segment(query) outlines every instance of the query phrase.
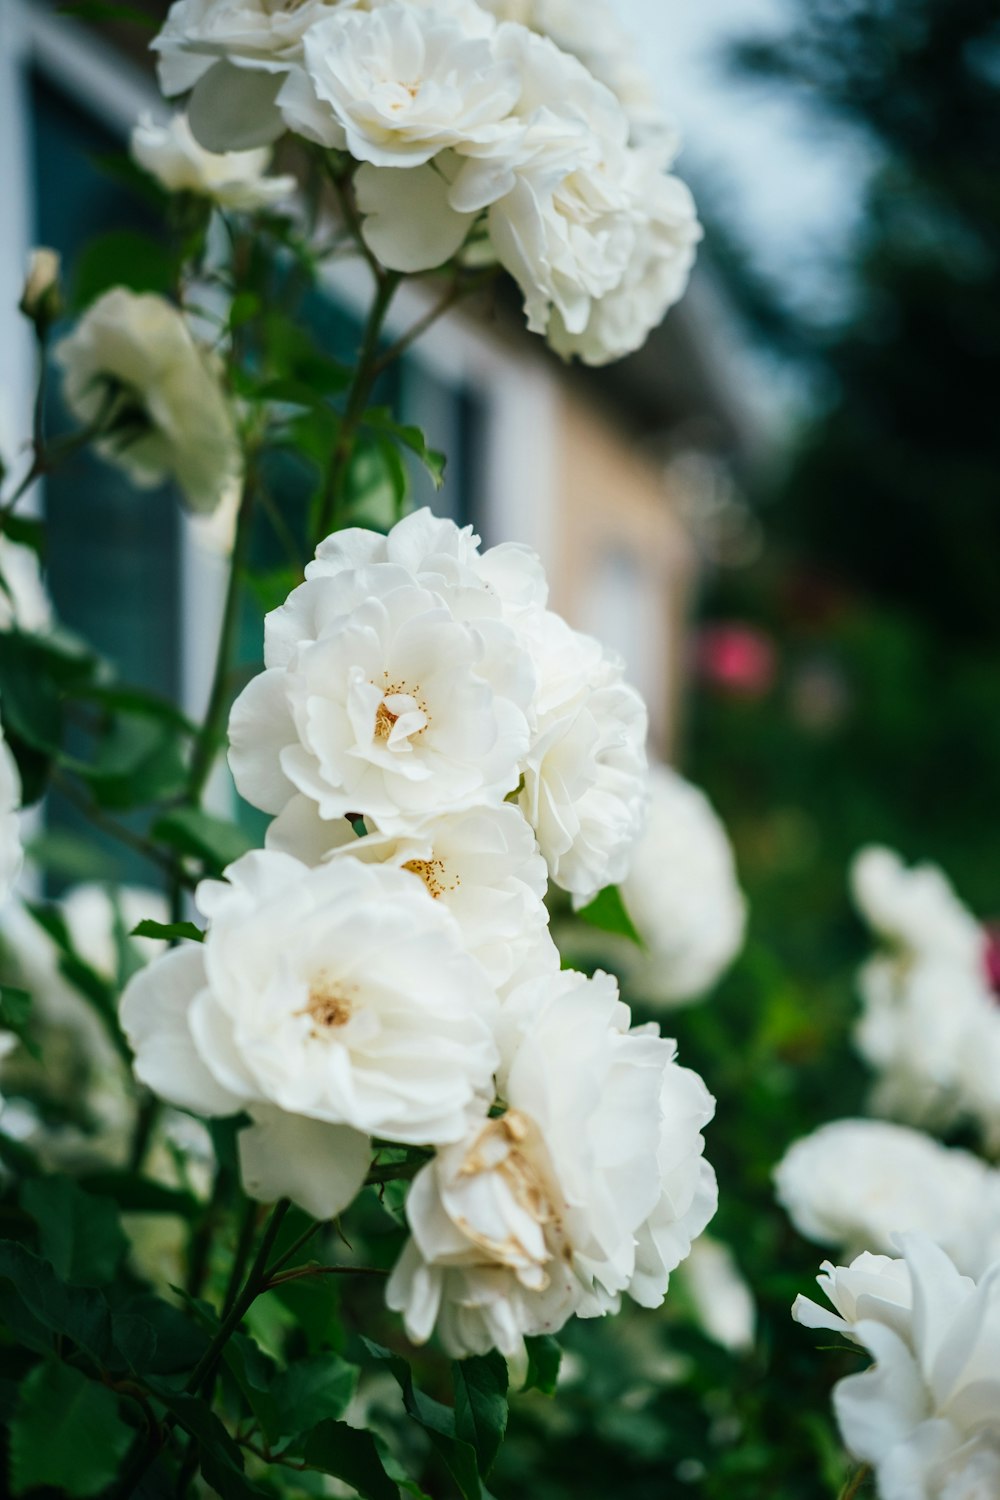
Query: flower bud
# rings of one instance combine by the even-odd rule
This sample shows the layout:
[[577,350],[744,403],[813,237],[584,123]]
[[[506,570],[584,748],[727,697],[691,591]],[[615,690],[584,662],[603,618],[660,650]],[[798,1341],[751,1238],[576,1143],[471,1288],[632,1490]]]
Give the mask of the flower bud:
[[41,332],[48,328],[59,316],[62,305],[62,295],[60,281],[61,261],[58,252],[50,248],[42,247],[33,250],[29,258],[28,270],[19,307]]

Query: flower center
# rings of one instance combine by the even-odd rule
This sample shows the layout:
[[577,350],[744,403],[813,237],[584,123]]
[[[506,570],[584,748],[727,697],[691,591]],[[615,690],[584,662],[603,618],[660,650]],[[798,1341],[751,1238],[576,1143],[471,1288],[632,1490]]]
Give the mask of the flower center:
[[502,1116],[488,1122],[480,1132],[466,1156],[459,1173],[460,1178],[471,1178],[482,1173],[497,1172],[517,1206],[542,1232],[537,1244],[525,1243],[523,1235],[500,1242],[487,1230],[477,1230],[467,1221],[463,1229],[495,1258],[503,1262],[532,1262],[539,1267],[552,1259],[554,1251],[566,1255],[560,1215],[551,1198],[537,1164],[530,1154],[531,1121],[512,1108]]
[[374,731],[375,737],[381,741],[387,741],[397,721],[399,716],[391,711],[383,701],[376,710]]
[[317,1035],[324,1031],[332,1031],[343,1026],[350,1020],[354,1008],[351,1000],[328,976],[318,975],[311,981],[306,1006],[297,1014],[310,1016],[313,1024],[313,1034]]
[[441,859],[414,859],[404,863],[403,868],[416,876],[423,881],[432,898],[437,899],[446,893],[455,891],[461,884],[461,877],[455,876],[451,883],[447,883],[447,874],[445,864]]

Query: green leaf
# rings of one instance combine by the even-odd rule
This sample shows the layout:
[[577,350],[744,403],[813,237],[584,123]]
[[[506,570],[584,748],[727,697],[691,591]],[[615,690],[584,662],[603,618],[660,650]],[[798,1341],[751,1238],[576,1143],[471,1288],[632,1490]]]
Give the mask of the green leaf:
[[348,1484],[365,1500],[399,1500],[398,1486],[387,1475],[371,1432],[354,1429],[343,1422],[328,1420],[319,1424],[309,1435],[304,1450],[305,1462]]
[[186,784],[186,771],[174,728],[143,713],[126,710],[116,715],[92,763],[63,757],[63,764],[87,783],[96,802],[101,806],[121,810],[150,805],[179,793]]
[[487,1355],[453,1363],[452,1370],[455,1399],[455,1419],[457,1435],[474,1448],[480,1474],[486,1478],[494,1463],[505,1433],[508,1419],[508,1372],[505,1360],[498,1352],[494,1351]]
[[179,808],[158,819],[152,830],[153,837],[169,845],[184,855],[192,856],[202,861],[213,873],[218,873],[253,847],[253,840],[237,825],[192,808]]
[[62,1279],[74,1285],[99,1286],[110,1282],[128,1250],[128,1241],[120,1225],[117,1207],[110,1201],[87,1192],[65,1176],[35,1178],[23,1184],[20,1193],[21,1205],[37,1225],[42,1253]]
[[243,1471],[243,1457],[241,1451],[219,1419],[205,1402],[195,1397],[175,1391],[160,1381],[148,1381],[149,1386],[172,1414],[180,1426],[194,1438],[198,1448],[201,1471],[208,1485],[224,1500],[258,1500],[267,1493],[248,1480]]
[[130,936],[171,941],[182,939],[188,939],[201,943],[204,939],[205,933],[193,923],[189,921],[173,923],[164,923],[151,919],[144,919],[131,931]]
[[110,1171],[88,1175],[80,1183],[87,1191],[113,1201],[121,1212],[171,1215],[186,1218],[192,1218],[203,1207],[192,1194],[177,1188],[169,1187],[136,1173]]
[[150,236],[131,230],[118,230],[89,240],[77,263],[74,284],[74,306],[81,311],[113,287],[122,286],[136,292],[170,293],[176,278],[176,264],[171,248]]
[[120,0],[65,0],[58,8],[58,13],[69,15],[80,19],[100,22],[118,20],[127,21],[151,30],[156,28],[157,23],[152,17],[135,7]]
[[89,1288],[68,1286],[60,1280],[52,1266],[19,1243],[3,1240],[0,1244],[0,1281],[9,1281],[12,1290],[0,1293],[0,1313],[18,1335],[33,1348],[44,1350],[50,1345],[52,1333],[69,1339],[99,1362],[105,1362],[112,1348],[110,1311],[101,1292]]
[[483,1500],[483,1490],[480,1481],[476,1449],[457,1433],[455,1412],[427,1395],[415,1386],[411,1368],[403,1358],[362,1336],[362,1342],[374,1358],[387,1364],[403,1393],[404,1406],[410,1417],[426,1430],[431,1442],[441,1455],[466,1500]]
[[37,517],[29,516],[10,515],[5,518],[3,525],[3,533],[11,542],[29,548],[41,557],[44,556],[46,532],[45,523]]
[[5,728],[32,748],[51,755],[60,748],[62,734],[62,712],[60,687],[46,667],[46,658],[28,638],[13,632],[5,632],[0,660],[0,704]]
[[624,936],[641,948],[646,948],[628,913],[618,887],[610,886],[603,889],[592,902],[577,913],[581,920],[602,931],[618,936]]
[[393,438],[417,457],[428,473],[436,489],[440,489],[443,485],[446,460],[443,454],[429,447],[425,435],[419,427],[411,424],[401,424],[396,421],[389,408],[374,408],[365,413],[365,424]]
[[357,1389],[359,1369],[333,1353],[325,1353],[295,1362],[272,1379],[268,1388],[257,1398],[251,1397],[254,1410],[271,1445],[280,1437],[297,1437],[326,1420],[342,1417]]
[[54,1360],[36,1366],[24,1382],[10,1430],[10,1468],[12,1493],[16,1496],[40,1487],[52,1487],[73,1498],[100,1494],[112,1481],[136,1434],[119,1416],[117,1400],[109,1389],[92,1381],[76,1369]]
[[525,1342],[528,1355],[528,1368],[522,1391],[525,1392],[536,1389],[548,1396],[554,1395],[558,1379],[562,1353],[561,1347],[555,1339],[548,1335],[526,1337]]
[[32,1011],[32,997],[29,992],[16,987],[0,985],[0,1029],[15,1034],[32,1057],[38,1060],[41,1056],[41,1050],[28,1033]]

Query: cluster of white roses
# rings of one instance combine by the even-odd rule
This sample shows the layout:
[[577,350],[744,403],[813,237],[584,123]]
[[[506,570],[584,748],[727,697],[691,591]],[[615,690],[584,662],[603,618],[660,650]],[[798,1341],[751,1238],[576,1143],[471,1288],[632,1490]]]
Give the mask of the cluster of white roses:
[[991,940],[987,931],[960,902],[942,871],[928,864],[907,869],[891,850],[873,847],[862,851],[854,862],[852,881],[856,904],[885,947],[861,969],[858,981],[863,1010],[855,1035],[858,1050],[879,1075],[874,1103],[878,1112],[941,1127],[957,1120],[973,1120],[989,1144],[1000,1145],[1000,1005],[991,968]]
[[[881,1500],[981,1500],[1000,1494],[1000,1171],[969,1151],[948,1148],[912,1125],[865,1119],[836,1121],[794,1144],[775,1171],[777,1196],[804,1237],[860,1255],[847,1270],[826,1264],[820,1283],[838,1313],[836,1318],[800,1297],[793,1314],[808,1327],[834,1328],[865,1346],[877,1361],[871,1372],[841,1381],[833,1396],[844,1441],[857,1458],[874,1466]],[[859,1049],[880,1075],[873,1102],[879,1112],[937,1127],[974,1120],[991,1146],[1000,1138],[1000,1009],[994,992],[989,935],[958,900],[942,871],[928,865],[907,869],[892,851],[874,846],[860,852],[851,871],[857,907],[886,946],[859,974],[863,1013],[855,1035]],[[885,1258],[899,1244],[906,1260]]]
[[544,334],[560,353],[600,365],[637,349],[684,291],[701,233],[689,189],[667,170],[677,150],[605,5],[572,6],[550,0],[307,0],[277,7],[268,0],[176,0],[154,45],[160,56],[160,82],[168,97],[190,92],[189,117],[194,136],[211,151],[243,150],[272,142],[286,129],[329,150],[348,153],[360,165],[354,180],[366,243],[386,268],[408,273],[435,269],[459,255],[467,265],[498,261],[520,285],[530,330]]
[[833,1313],[800,1296],[793,1314],[806,1327],[834,1330],[867,1350],[877,1361],[870,1370],[841,1379],[834,1391],[834,1407],[844,1441],[856,1458],[874,1467],[880,1500],[993,1500],[1000,1491],[1000,1260],[976,1281],[961,1274],[939,1247],[920,1233],[900,1237],[901,1259],[864,1253],[847,1268],[825,1264],[818,1283],[834,1309]]
[[433,1149],[408,1192],[411,1237],[387,1291],[415,1340],[427,1339],[435,1325],[450,1352],[516,1351],[522,1338],[615,1308],[623,1292],[652,1306],[716,1208],[715,1175],[703,1159],[701,1132],[715,1107],[699,1077],[677,1065],[674,1045],[652,1028],[635,1028],[611,978],[562,972],[543,901],[549,876],[583,901],[624,874],[644,810],[646,710],[613,657],[547,609],[545,579],[535,554],[511,544],[481,553],[476,536],[422,510],[383,535],[350,529],[323,542],[302,586],[266,620],[265,671],[250,682],[231,712],[230,764],[242,795],[274,816],[264,850],[246,856],[196,894],[207,928],[204,943],[177,947],[130,981],[120,1012],[140,1077],[169,1101],[200,1114],[248,1113],[252,1122],[240,1135],[243,1182],[260,1199],[289,1196],[320,1219],[339,1213],[364,1185],[377,1143]]

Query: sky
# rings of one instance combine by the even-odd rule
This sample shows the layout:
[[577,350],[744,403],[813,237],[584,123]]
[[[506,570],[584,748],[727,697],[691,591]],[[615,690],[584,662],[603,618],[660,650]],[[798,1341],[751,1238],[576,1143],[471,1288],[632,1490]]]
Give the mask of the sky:
[[685,144],[677,169],[723,198],[733,220],[767,271],[786,280],[796,299],[836,299],[844,278],[837,271],[857,223],[861,193],[870,159],[860,142],[847,140],[773,86],[739,81],[728,75],[719,52],[739,36],[781,29],[792,9],[787,0],[615,0],[624,21],[640,40],[660,88],[663,104],[679,126]]

